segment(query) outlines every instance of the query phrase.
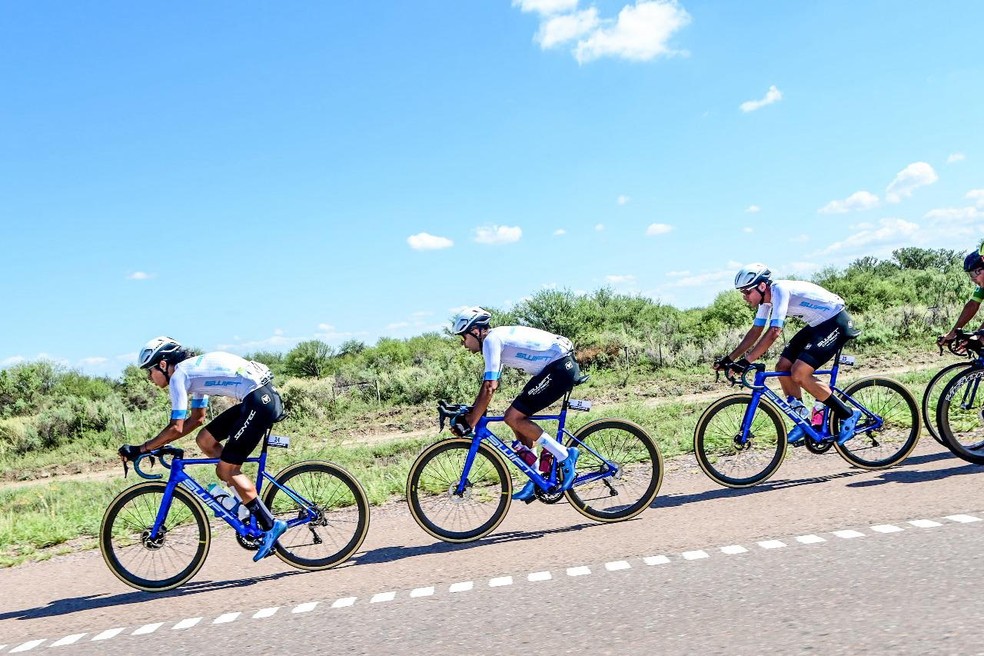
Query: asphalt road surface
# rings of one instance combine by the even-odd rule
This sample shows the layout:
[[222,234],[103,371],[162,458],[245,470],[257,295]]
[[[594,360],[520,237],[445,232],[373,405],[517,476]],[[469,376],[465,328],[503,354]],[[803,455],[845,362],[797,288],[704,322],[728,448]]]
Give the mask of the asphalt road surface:
[[979,496],[981,468],[963,463],[926,438],[903,466],[877,473],[853,469],[834,452],[815,457],[798,448],[769,483],[747,490],[725,490],[705,477],[689,457],[668,462],[668,472],[654,505],[633,522],[594,524],[566,505],[514,504],[502,525],[484,540],[462,546],[439,543],[418,528],[401,502],[374,509],[368,537],[361,552],[336,570],[312,573],[293,570],[274,557],[255,565],[224,527],[216,532],[207,563],[193,580],[177,591],[155,595],[128,589],[107,570],[98,552],[85,552],[0,572],[0,653],[128,654],[151,651],[173,654],[279,653],[402,654],[512,654],[528,652],[626,654],[895,653],[984,653],[975,632],[984,568],[977,556],[984,539],[984,501]]

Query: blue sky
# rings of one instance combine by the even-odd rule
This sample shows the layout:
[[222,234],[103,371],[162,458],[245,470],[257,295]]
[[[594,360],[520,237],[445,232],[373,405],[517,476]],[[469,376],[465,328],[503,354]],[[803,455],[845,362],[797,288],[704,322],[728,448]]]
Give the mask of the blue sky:
[[147,339],[162,333],[205,349],[286,351],[301,340],[402,338],[442,327],[458,308],[476,303],[505,307],[545,287],[640,293],[683,308],[704,305],[727,287],[741,262],[765,261],[780,275],[801,275],[908,246],[969,250],[984,234],[984,50],[980,36],[984,7],[980,2],[771,2],[523,0],[282,3],[258,2],[83,3],[11,0],[0,5],[0,211],[4,237],[0,271],[6,283],[0,366],[45,357],[88,373],[117,375]]

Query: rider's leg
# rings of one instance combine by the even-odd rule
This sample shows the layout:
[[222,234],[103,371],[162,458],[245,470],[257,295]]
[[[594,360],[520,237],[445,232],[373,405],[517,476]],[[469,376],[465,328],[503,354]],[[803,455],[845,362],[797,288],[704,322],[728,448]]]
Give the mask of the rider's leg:
[[204,454],[210,458],[216,458],[220,457],[222,450],[222,445],[209,431],[207,427],[201,429],[196,437],[196,443]]
[[536,443],[547,449],[560,460],[567,458],[567,449],[536,424],[527,418],[529,417],[513,406],[509,406],[504,416],[504,421],[514,432],[519,440],[531,450]]
[[[787,398],[801,398],[802,392],[798,383],[796,383],[792,376],[784,376],[778,378],[781,387],[784,394]],[[784,356],[780,356],[776,366],[776,372],[790,372],[793,364],[791,360]]]

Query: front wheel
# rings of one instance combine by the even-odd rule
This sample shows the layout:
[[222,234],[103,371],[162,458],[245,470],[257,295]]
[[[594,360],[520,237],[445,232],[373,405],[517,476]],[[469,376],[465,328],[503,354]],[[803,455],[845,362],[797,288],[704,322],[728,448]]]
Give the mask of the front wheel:
[[191,493],[176,486],[164,521],[156,535],[152,534],[158,512],[163,502],[166,486],[165,482],[147,482],[135,485],[122,491],[108,506],[101,523],[99,540],[101,553],[107,565],[114,575],[129,586],[148,592],[156,592],[174,589],[192,578],[204,564],[210,545],[210,530],[206,513]]
[[369,524],[369,505],[367,496],[356,479],[344,469],[329,462],[317,461],[306,461],[289,466],[278,474],[265,493],[264,502],[275,518],[288,522],[288,529],[279,539],[276,545],[276,555],[292,566],[308,570],[328,569],[345,561],[358,550],[366,536]]
[[600,419],[581,426],[567,443],[580,451],[577,467],[579,474],[572,488],[566,492],[566,497],[573,507],[585,516],[598,521],[609,522],[630,519],[645,510],[657,495],[663,476],[663,461],[658,446],[643,428],[629,421],[616,419]]
[[712,480],[727,487],[744,488],[763,482],[773,475],[781,464],[787,447],[785,426],[780,412],[770,403],[760,398],[754,410],[747,434],[743,433],[745,417],[751,409],[752,395],[734,394],[719,399],[710,405],[699,418],[695,428],[694,451],[700,467]]
[[[858,380],[844,388],[845,403],[849,408],[861,410],[862,415],[857,424],[854,437],[842,445],[835,444],[836,451],[848,462],[865,469],[879,469],[889,467],[902,462],[916,446],[921,426],[919,411],[915,398],[901,383],[887,378],[871,377]],[[832,421],[834,434],[838,432],[839,420]]]
[[923,422],[930,435],[938,442],[945,445],[943,440],[936,426],[936,411],[943,389],[950,380],[956,377],[965,369],[971,369],[971,365],[966,362],[956,362],[946,366],[936,373],[926,386],[921,402],[921,409]]
[[511,502],[512,482],[503,459],[487,444],[481,443],[466,477],[463,492],[457,493],[472,440],[455,438],[438,442],[424,449],[411,467],[407,483],[407,498],[411,514],[420,526],[431,535],[446,542],[466,542],[480,539],[495,529],[505,517]]
[[954,455],[968,462],[980,465],[984,464],[984,392],[981,388],[981,384],[984,379],[984,369],[976,367],[951,380],[943,389],[937,409],[937,425],[945,444]]

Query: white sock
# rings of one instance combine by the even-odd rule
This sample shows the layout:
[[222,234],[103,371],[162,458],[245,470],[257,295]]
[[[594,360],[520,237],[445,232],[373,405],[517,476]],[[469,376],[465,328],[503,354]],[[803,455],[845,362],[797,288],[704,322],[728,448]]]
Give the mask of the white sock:
[[556,440],[550,436],[544,431],[536,441],[536,443],[547,449],[552,454],[561,461],[567,458],[568,454],[568,450]]

